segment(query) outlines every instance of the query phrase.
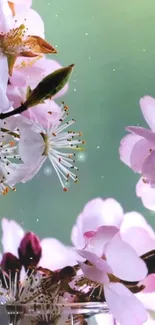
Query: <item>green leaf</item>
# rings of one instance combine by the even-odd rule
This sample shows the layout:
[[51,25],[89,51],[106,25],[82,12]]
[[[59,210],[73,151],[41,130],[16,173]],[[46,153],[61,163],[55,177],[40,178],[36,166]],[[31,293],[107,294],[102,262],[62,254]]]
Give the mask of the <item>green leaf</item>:
[[36,87],[36,88],[32,90],[27,99],[23,105],[28,108],[36,105],[41,103],[45,100],[49,98],[51,98],[61,90],[65,85],[67,83],[73,69],[74,65],[72,63],[72,65],[60,69],[55,71],[44,78],[42,80]]

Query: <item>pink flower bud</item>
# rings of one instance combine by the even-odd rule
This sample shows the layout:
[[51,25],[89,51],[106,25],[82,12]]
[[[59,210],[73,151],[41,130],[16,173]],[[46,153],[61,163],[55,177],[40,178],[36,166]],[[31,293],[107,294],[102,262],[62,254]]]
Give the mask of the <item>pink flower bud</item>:
[[[0,276],[1,282],[3,287],[6,288],[6,286],[10,286],[10,283],[14,283],[15,279],[15,273],[16,275],[16,283],[18,287],[19,276],[20,278],[21,265],[19,259],[11,253],[5,253],[2,258],[2,260],[0,264],[1,265],[1,269]],[[4,271],[5,273],[2,272]],[[7,274],[8,276],[5,275]]]
[[2,258],[2,260],[0,264],[1,264],[2,269],[8,273],[10,271],[14,273],[18,270],[20,271],[21,269],[21,265],[19,259],[17,257],[10,253],[5,253]]
[[38,263],[41,257],[42,251],[39,238],[32,232],[27,232],[29,233],[26,233],[19,246],[18,251],[20,263],[24,266],[26,270],[31,266],[37,266]]

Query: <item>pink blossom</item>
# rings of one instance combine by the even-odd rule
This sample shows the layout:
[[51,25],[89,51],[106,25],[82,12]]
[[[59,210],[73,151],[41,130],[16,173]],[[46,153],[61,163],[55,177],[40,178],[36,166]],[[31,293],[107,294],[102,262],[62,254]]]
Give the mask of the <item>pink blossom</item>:
[[[71,125],[75,123],[74,119],[67,121],[68,113],[66,113],[66,106],[63,104],[61,108],[61,119],[58,119],[57,116],[58,115],[54,116],[54,120],[48,118],[45,125],[40,124],[37,118],[35,122],[22,116],[19,117],[20,121],[18,127],[20,135],[19,146],[19,154],[24,164],[28,166],[29,171],[24,180],[23,178],[23,182],[27,181],[31,179],[35,176],[42,166],[47,159],[49,159],[57,175],[61,185],[64,191],[67,191],[68,189],[65,183],[72,179],[76,184],[77,180],[77,176],[74,171],[78,169],[74,164],[75,160],[75,153],[65,152],[64,153],[64,149],[79,150],[83,150],[79,145],[84,143],[84,141],[79,139],[81,136],[81,132],[75,132],[71,130],[67,130]],[[51,117],[53,115],[51,111]]]
[[[71,234],[71,239],[75,247],[80,248],[84,248],[86,244],[90,243],[89,239],[91,238],[95,240],[95,235],[98,236],[98,241],[99,249],[100,251],[100,242],[102,247],[103,240],[102,231],[102,226],[115,226],[119,229],[124,240],[125,240],[137,251],[138,255],[142,255],[148,251],[155,248],[155,236],[154,232],[145,219],[142,215],[134,211],[126,213],[124,213],[123,209],[119,203],[115,200],[111,198],[103,199],[97,198],[88,202],[85,206],[83,210],[77,218],[76,223],[73,227]],[[141,240],[141,236],[143,236],[143,240]],[[93,241],[92,246],[93,248]],[[129,239],[132,238],[132,240]]]
[[150,129],[134,126],[127,127],[127,130],[132,133],[123,138],[121,142],[119,151],[120,153],[120,159],[134,171],[142,175],[142,177],[138,183],[136,189],[137,196],[141,197],[144,206],[152,210],[155,210],[155,160],[155,99],[146,95],[145,97],[140,100],[140,106],[144,117],[147,123],[150,127]]
[[[117,201],[111,198],[105,199],[97,198],[87,203],[83,210],[77,218],[77,220],[72,230],[71,238],[74,245],[78,248],[84,248],[93,254],[97,254],[97,256],[102,256],[103,252],[103,246],[106,245],[111,238],[120,232],[121,239],[133,248],[139,257],[140,256],[151,250],[155,249],[155,234],[153,230],[142,215],[135,211],[124,213],[123,209]],[[155,277],[153,273],[140,282],[146,287],[138,296],[142,303],[147,302],[143,305],[147,308],[148,299],[147,298],[148,294],[153,295],[152,291],[155,291]],[[117,257],[121,256],[123,259],[123,249],[118,246],[116,250],[117,242],[113,247],[115,250],[115,256],[111,254],[112,262],[113,263],[117,262]],[[120,261],[120,265],[113,265],[119,268],[114,270],[123,272],[124,263],[127,268],[128,259],[124,256],[125,263]],[[151,310],[155,310],[153,297],[152,299],[152,305],[149,305]],[[128,276],[130,277],[131,275],[130,270],[134,263],[131,263],[128,267],[129,272]],[[92,258],[90,262],[100,265],[100,263],[94,260]],[[146,324],[149,325],[151,321],[150,315]],[[99,269],[98,271],[98,277],[99,275]],[[127,276],[126,272],[124,276]],[[112,318],[110,322],[113,322]],[[102,272],[101,275],[103,277]]]
[[[147,269],[145,264],[138,256],[133,248],[127,243],[122,240],[118,230],[113,228],[112,226],[103,226],[102,229],[103,246],[102,247],[102,255],[97,255],[92,252],[85,250],[78,250],[79,254],[91,263],[91,266],[86,264],[83,262],[79,262],[81,268],[85,276],[96,283],[96,287],[100,286],[104,288],[104,293],[107,304],[110,311],[121,325],[125,324],[141,324],[147,319],[147,315],[143,306],[139,300],[122,284],[115,282],[110,282],[109,274],[116,276],[116,277],[126,281],[137,281],[141,280],[145,278],[147,274]],[[104,239],[107,235],[107,230],[109,234],[107,239],[104,243]],[[95,240],[92,245],[95,249]],[[96,243],[98,248],[98,242],[96,237]],[[115,235],[113,230],[118,231]],[[95,283],[94,286],[95,289]]]

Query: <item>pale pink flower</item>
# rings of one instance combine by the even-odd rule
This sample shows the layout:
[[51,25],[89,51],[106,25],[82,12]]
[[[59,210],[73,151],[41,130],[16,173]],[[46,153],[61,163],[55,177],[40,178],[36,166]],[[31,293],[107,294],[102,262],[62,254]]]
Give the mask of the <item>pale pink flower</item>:
[[[147,315],[143,306],[139,300],[122,284],[118,282],[111,282],[109,276],[110,275],[116,276],[116,277],[126,281],[139,281],[145,278],[147,274],[147,269],[145,264],[138,256],[134,249],[127,243],[123,241],[117,228],[112,226],[104,226],[100,228],[100,233],[93,238],[89,240],[89,244],[86,248],[87,250],[91,246],[95,252],[98,250],[98,240],[101,240],[101,231],[102,233],[102,252],[99,254],[86,250],[78,250],[78,252],[81,256],[89,261],[92,265],[88,265],[83,262],[78,262],[85,276],[92,281],[94,281],[94,288],[100,287],[100,293],[104,289],[104,294],[109,310],[121,325],[131,324],[142,324],[147,319]],[[94,243],[91,243],[92,239]]]
[[[155,234],[153,230],[142,215],[135,211],[124,213],[123,209],[119,203],[115,200],[111,198],[105,199],[97,198],[92,200],[86,204],[83,210],[77,218],[76,224],[74,226],[72,230],[71,237],[73,244],[78,248],[85,248],[91,252],[101,256],[103,252],[103,245],[109,241],[110,235],[113,230],[113,236],[119,229],[122,240],[130,245],[134,249],[138,256],[140,256],[151,250],[155,249]],[[155,291],[155,275],[150,275],[142,282],[146,287],[137,297],[143,302],[147,299],[148,291]],[[121,255],[121,249],[117,249],[115,253],[117,259],[117,253]],[[152,320],[149,315],[149,319],[146,324],[149,325]],[[122,271],[125,263],[119,264]],[[109,321],[112,325],[114,320],[110,317]],[[133,264],[128,266],[129,272]],[[152,309],[154,305],[152,297]],[[123,259],[128,263],[127,258]],[[143,305],[147,308],[147,304]],[[104,321],[104,317],[103,315],[102,321]],[[115,259],[112,260],[115,262]],[[111,227],[113,226],[117,228]]]
[[[37,246],[39,245],[41,248],[41,257],[37,265],[47,269],[56,270],[66,266],[71,266],[77,264],[77,257],[78,255],[72,247],[66,246],[58,240],[54,238],[43,238],[39,244],[39,239],[37,239]],[[16,221],[12,220],[8,220],[4,217],[1,222],[2,228],[2,240],[3,254],[8,253],[8,252],[12,254],[18,258],[19,254],[18,250],[20,246],[24,253],[24,245],[26,245],[27,238],[24,240],[26,234],[24,230]],[[35,242],[38,237],[34,234]],[[25,252],[25,254],[29,254],[29,252]],[[57,254],[53,254],[54,251]],[[33,237],[32,242],[33,244]]]
[[26,57],[36,57],[45,54],[52,53],[56,53],[56,50],[48,43],[44,39],[44,25],[42,20],[38,13],[31,9],[21,12],[17,13],[13,16],[8,4],[9,3],[5,0],[0,4],[0,20],[2,21],[0,27],[0,49],[1,57],[6,56],[9,68],[9,74],[12,75],[13,68],[17,59],[17,57],[21,56]]
[[[122,206],[118,202],[112,198],[103,199],[97,198],[90,201],[85,205],[83,210],[77,218],[76,223],[73,227],[71,234],[71,240],[75,247],[80,248],[84,248],[87,239],[93,237],[98,230],[99,227],[104,226],[115,226],[120,229],[120,231],[124,239],[136,249],[139,255],[141,255],[154,248],[155,248],[155,237],[154,232],[145,219],[142,215],[135,211],[124,213]],[[141,236],[143,236],[143,240],[139,239],[139,234],[138,237],[135,233],[137,230],[138,234],[141,230]],[[102,244],[102,234],[101,236],[101,246]],[[132,239],[130,241],[130,235]]]
[[127,130],[132,133],[128,135],[122,139],[119,151],[120,153],[120,159],[137,173],[141,174],[143,176],[138,183],[136,189],[137,196],[141,198],[144,205],[146,207],[153,210],[155,209],[155,156],[155,99],[146,95],[145,97],[140,100],[140,104],[143,115],[147,123],[150,127],[150,129],[134,126],[127,127]]
[[[54,118],[46,121],[46,125],[42,125],[37,121],[35,122],[22,116],[18,118],[21,118],[18,126],[20,135],[19,146],[19,154],[21,158],[25,165],[29,166],[29,179],[36,175],[39,170],[47,158],[50,160],[51,164],[57,175],[62,186],[64,191],[68,190],[63,181],[67,182],[72,179],[76,184],[77,180],[77,176],[71,171],[79,169],[74,165],[75,153],[70,153],[66,152],[66,149],[77,150],[83,150],[79,145],[85,142],[76,137],[81,137],[81,132],[76,132],[72,131],[66,129],[75,123],[74,119],[64,122],[68,115],[66,106],[62,105],[61,118],[59,119],[55,118],[55,115],[50,112],[49,111],[49,115],[54,115]],[[26,178],[26,182],[27,180],[28,174]]]

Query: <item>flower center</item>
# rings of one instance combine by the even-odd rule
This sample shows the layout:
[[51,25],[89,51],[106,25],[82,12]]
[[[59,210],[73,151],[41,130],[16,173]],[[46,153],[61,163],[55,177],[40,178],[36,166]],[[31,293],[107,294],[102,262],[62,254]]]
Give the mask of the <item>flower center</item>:
[[24,45],[23,38],[26,31],[26,28],[24,24],[21,24],[18,28],[12,29],[6,34],[1,33],[0,36],[0,46],[4,54],[9,55],[16,55],[20,54],[22,48],[23,51],[26,50]]

